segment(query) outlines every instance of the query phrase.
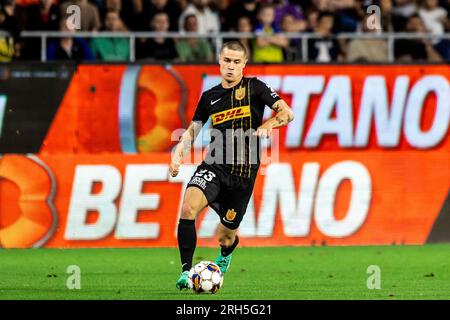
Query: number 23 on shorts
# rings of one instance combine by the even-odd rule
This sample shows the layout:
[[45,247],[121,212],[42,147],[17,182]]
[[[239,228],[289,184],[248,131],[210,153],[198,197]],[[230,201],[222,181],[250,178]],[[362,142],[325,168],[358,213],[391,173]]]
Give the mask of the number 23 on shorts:
[[216,174],[211,171],[210,171],[206,169],[202,169],[198,171],[200,172],[195,173],[195,176],[202,177],[206,180],[206,181],[211,182],[214,177],[216,177]]

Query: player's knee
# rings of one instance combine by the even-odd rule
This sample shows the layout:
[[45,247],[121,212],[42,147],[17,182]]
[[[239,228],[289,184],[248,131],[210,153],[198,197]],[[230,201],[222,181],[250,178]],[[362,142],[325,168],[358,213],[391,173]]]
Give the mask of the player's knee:
[[184,219],[188,219],[192,220],[196,218],[197,213],[198,209],[190,203],[189,202],[185,202],[182,207],[181,218]]

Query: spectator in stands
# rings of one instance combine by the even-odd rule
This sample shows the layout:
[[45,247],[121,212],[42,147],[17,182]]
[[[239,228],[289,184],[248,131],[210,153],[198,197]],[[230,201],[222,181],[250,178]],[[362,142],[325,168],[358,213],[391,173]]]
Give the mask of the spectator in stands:
[[[129,42],[128,38],[119,38],[114,37],[110,38],[94,38],[91,42],[91,48],[96,57],[101,60],[106,61],[125,61],[129,60]],[[104,24],[105,26],[105,31],[114,32],[120,32],[127,31],[127,29],[124,25],[119,15],[116,11],[109,11],[106,15]]]
[[219,19],[217,14],[213,13],[209,7],[209,0],[193,0],[183,12],[180,17],[179,22],[179,29],[184,32],[184,25],[185,25],[184,21],[187,16],[192,14],[196,15],[198,23],[198,29],[199,33],[203,34],[219,32],[220,30]]
[[[25,30],[36,31],[55,31],[59,29],[60,13],[60,7],[54,3],[54,0],[39,0],[39,2],[22,8],[25,14],[23,16],[23,25]],[[24,41],[21,57],[23,59],[31,59],[36,60],[40,59],[41,45],[41,40],[38,38],[25,38]]]
[[142,12],[138,17],[139,23],[139,30],[148,30],[149,22],[157,12],[165,12],[169,17],[169,31],[177,31],[179,18],[181,14],[181,10],[179,6],[175,2],[171,0],[144,0],[142,3],[143,7]]
[[[237,32],[241,32],[250,33],[253,31],[253,26],[252,26],[250,18],[247,17],[247,16],[243,16],[238,19],[237,24],[237,29],[236,27]],[[248,61],[252,61],[253,45],[252,40],[251,42],[251,37],[244,37],[239,39],[238,39],[244,46],[246,48],[248,59]]]
[[317,28],[318,24],[318,20],[320,12],[316,7],[312,6],[305,10],[305,13],[307,25],[306,32],[312,32]]
[[317,9],[321,12],[327,11],[334,14],[334,24],[335,32],[352,32],[356,31],[358,23],[362,18],[365,14],[362,9],[362,1],[354,0],[312,0]]
[[405,30],[407,22],[409,18],[417,13],[417,6],[415,0],[393,0],[392,20],[393,27],[395,32],[397,32]]
[[[181,39],[176,42],[176,48],[180,61],[187,62],[209,62],[213,61],[213,52],[210,44],[207,40],[203,38],[199,38],[194,35],[193,37],[185,39]],[[185,17],[185,21],[184,30],[186,30],[186,33],[198,33],[198,24],[197,17],[193,14]]]
[[173,0],[180,9],[182,13],[188,6],[190,2],[190,0]]
[[20,42],[20,31],[19,24],[18,20],[15,15],[15,0],[2,0],[0,7],[0,31],[9,33],[9,36],[0,36],[0,62],[8,62],[20,56],[21,45]]
[[304,31],[307,26],[303,13],[302,9],[300,6],[292,4],[287,0],[274,0],[273,3],[275,11],[274,25],[279,29],[283,28],[282,27],[282,21],[285,16],[290,15],[293,19],[289,18],[292,25],[288,28],[293,32],[297,32]]
[[211,0],[210,3],[210,8],[213,12],[217,14],[219,19],[220,30],[225,31],[227,30],[223,28],[225,24],[227,21],[227,16],[229,5],[230,0]]
[[103,6],[100,6],[99,11],[102,22],[106,17],[107,13],[112,12],[112,11],[117,13],[120,15],[121,10],[122,12],[122,0],[105,0]]
[[[395,42],[395,55],[396,59],[403,61],[421,61],[438,62],[442,61],[442,57],[439,54],[433,47],[429,39],[422,38],[424,39],[400,39]],[[405,32],[421,33],[426,33],[426,29],[422,20],[417,13],[409,18],[407,22]]]
[[258,12],[258,23],[255,29],[255,33],[262,35],[269,35],[269,37],[256,37],[253,53],[253,62],[283,62],[283,49],[289,45],[288,39],[284,36],[280,34],[278,29],[273,24],[275,16],[275,12],[273,6],[269,5],[263,5]]
[[347,0],[343,1],[334,1],[333,9],[335,17],[335,32],[355,32],[360,22],[364,17],[366,13],[363,9],[362,2],[355,0]]
[[112,11],[119,13],[119,15],[122,9],[122,0],[104,0],[103,4],[98,6],[99,11],[100,15],[101,21],[104,21],[104,19],[107,13],[111,11]]
[[318,62],[329,62],[336,61],[341,58],[340,55],[340,48],[338,43],[336,39],[332,39],[331,36],[333,36],[333,30],[335,18],[333,13],[325,11],[319,14],[317,27],[314,29],[314,33],[320,38],[308,39],[308,60]]
[[[95,60],[95,57],[87,42],[84,39],[75,37],[69,37],[65,38],[61,38],[54,40],[50,41],[47,48],[47,61],[64,60],[70,60],[78,62],[82,61]],[[72,24],[71,19],[61,19],[60,24],[60,31],[69,32],[75,33],[76,26]]]
[[141,0],[132,0],[134,1],[126,0],[127,1],[119,0],[105,0],[104,5],[100,7],[101,21],[105,21],[106,15],[108,12],[113,11],[119,14],[120,19],[121,18],[123,25],[127,27],[127,29],[138,30],[138,20],[136,17],[140,14],[142,10],[141,5]]
[[30,5],[31,6],[26,7],[26,13],[25,30],[35,30],[42,31],[47,30],[54,31],[58,30],[59,26],[60,16],[60,10],[57,4],[55,4],[53,0],[40,0],[39,3]]
[[379,4],[381,16],[381,20],[380,24],[382,29],[384,32],[388,32],[393,31],[392,21],[393,5],[392,0],[379,0]]
[[417,9],[417,5],[415,0],[393,0],[394,9],[393,7],[394,14],[399,15],[405,17],[410,17],[416,13]]
[[[161,61],[168,61],[176,59],[177,55],[175,45],[173,39],[169,38],[159,37],[154,38],[150,38],[143,41],[138,41],[137,59],[143,59]],[[158,32],[169,32],[169,18],[166,12],[157,12],[153,17],[151,21],[151,30]]]
[[[385,39],[364,39],[359,39],[351,40],[347,48],[346,60],[348,62],[388,62],[388,47]],[[378,18],[374,13],[373,15],[365,17],[362,23],[362,31],[365,33],[374,33],[382,31],[377,29],[372,26],[379,26],[381,21],[369,21]]]
[[[289,61],[289,62],[301,60],[302,56],[301,47],[301,38],[296,39],[294,38],[290,38],[288,46],[283,48],[284,56],[285,61]],[[295,22],[295,18],[292,14],[287,14],[283,16],[281,23],[281,31],[291,33],[296,32],[297,27]]]
[[256,0],[244,0],[242,1],[235,1],[229,5],[227,9],[225,14],[226,18],[224,23],[221,29],[223,31],[236,31],[236,27],[238,23],[238,20],[242,17],[247,17],[250,21],[252,26],[256,26],[258,23],[257,16],[258,8],[258,4]]
[[86,0],[73,0],[65,2],[61,5],[61,14],[64,19],[71,16],[72,13],[67,11],[68,7],[72,5],[76,5],[80,7],[81,16],[80,19],[80,31],[98,31],[101,25],[100,20],[98,8],[94,5],[90,3]]
[[420,8],[418,12],[427,30],[431,33],[437,35],[442,35],[445,31],[445,27],[448,22],[447,15],[447,11],[443,8],[439,6],[438,0],[422,0],[421,3]]
[[[440,4],[447,12],[447,16],[450,16],[450,0],[441,0]],[[447,21],[446,28],[447,31],[450,30],[450,21]]]
[[[447,16],[447,12],[444,8],[439,6],[438,0],[422,0],[420,5],[419,14],[428,32],[435,35],[442,35],[445,33],[446,25],[450,23]],[[447,39],[432,39],[431,42],[435,48],[445,60],[450,61],[450,41]]]

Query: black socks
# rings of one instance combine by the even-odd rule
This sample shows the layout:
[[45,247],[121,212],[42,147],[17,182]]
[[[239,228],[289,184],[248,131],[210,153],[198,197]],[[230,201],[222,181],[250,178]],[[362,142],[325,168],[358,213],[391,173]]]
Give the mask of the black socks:
[[197,239],[195,223],[195,220],[181,219],[179,221],[177,235],[181,261],[182,265],[182,271],[188,271],[191,269],[193,256],[196,246]]
[[[192,267],[192,263],[194,252],[196,247],[197,237],[196,233],[195,220],[179,219],[178,230],[177,235],[178,239],[178,243],[180,255],[182,266],[182,271],[189,271]],[[234,243],[229,247],[225,248],[221,248],[221,252],[222,256],[227,256],[232,253],[237,246],[239,242],[239,238],[236,234]]]
[[239,238],[236,234],[234,243],[229,247],[225,248],[221,248],[221,252],[222,256],[227,256],[232,253],[238,244],[239,242]]

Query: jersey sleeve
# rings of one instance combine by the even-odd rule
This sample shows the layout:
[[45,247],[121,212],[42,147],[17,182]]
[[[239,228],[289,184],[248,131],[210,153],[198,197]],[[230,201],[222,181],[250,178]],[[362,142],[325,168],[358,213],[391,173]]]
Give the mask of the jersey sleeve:
[[206,102],[205,94],[202,94],[202,95],[197,105],[192,121],[201,121],[203,126],[207,121],[209,116],[209,115]]
[[260,80],[256,78],[252,80],[254,87],[255,92],[262,105],[265,106],[265,105],[271,108],[272,108],[273,104],[279,100],[281,100],[281,99],[275,90],[265,83]]

